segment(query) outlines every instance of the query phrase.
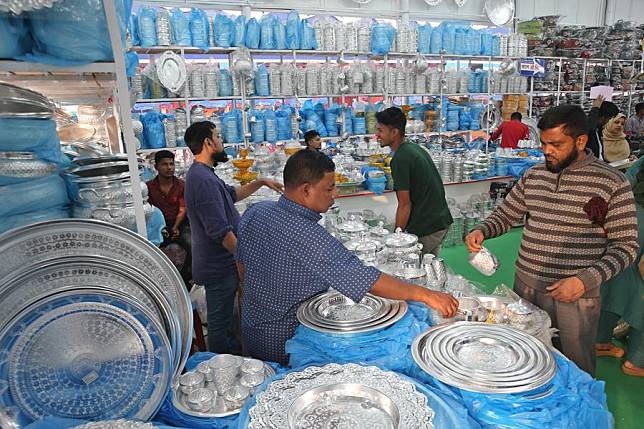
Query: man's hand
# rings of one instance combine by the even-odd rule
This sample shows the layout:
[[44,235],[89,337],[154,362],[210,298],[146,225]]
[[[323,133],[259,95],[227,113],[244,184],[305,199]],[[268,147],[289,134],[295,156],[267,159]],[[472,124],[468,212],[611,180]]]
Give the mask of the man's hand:
[[585,293],[586,289],[582,281],[578,278],[573,276],[558,281],[546,288],[549,292],[548,294],[554,299],[562,302],[569,303],[577,301]]
[[449,318],[453,317],[456,313],[458,309],[459,304],[457,300],[451,295],[445,293],[427,290],[428,293],[425,294],[423,301],[426,305],[435,310],[439,311],[444,318]]
[[600,108],[603,103],[605,99],[603,95],[598,95],[598,97],[593,101],[592,106],[593,107]]
[[484,240],[485,239],[482,231],[478,230],[474,230],[468,234],[465,239],[468,250],[473,253],[476,253],[480,251]]
[[269,179],[261,179],[263,185],[279,193],[283,193],[284,191],[284,185],[281,183],[277,181]]

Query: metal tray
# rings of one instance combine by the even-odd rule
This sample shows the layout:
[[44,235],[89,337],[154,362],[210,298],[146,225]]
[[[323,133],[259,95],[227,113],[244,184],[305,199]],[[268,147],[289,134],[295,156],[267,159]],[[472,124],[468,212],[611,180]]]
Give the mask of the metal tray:
[[394,303],[388,308],[388,312],[378,319],[370,320],[353,324],[345,324],[343,325],[331,323],[324,321],[316,320],[315,317],[310,314],[308,307],[304,307],[303,317],[306,323],[320,328],[324,328],[336,331],[354,331],[358,329],[368,328],[372,326],[378,325],[386,322],[396,315],[400,309],[400,305],[398,303]]
[[[217,418],[224,417],[240,413],[241,407],[233,410],[228,410],[221,396],[218,394],[214,405],[215,411],[210,413],[194,411],[186,405],[187,396],[178,389],[178,383],[174,384],[172,394],[172,404],[177,410],[184,414],[196,417],[209,418]],[[265,379],[275,376],[276,372],[270,365],[264,363],[264,373]],[[244,361],[249,360],[245,358]]]

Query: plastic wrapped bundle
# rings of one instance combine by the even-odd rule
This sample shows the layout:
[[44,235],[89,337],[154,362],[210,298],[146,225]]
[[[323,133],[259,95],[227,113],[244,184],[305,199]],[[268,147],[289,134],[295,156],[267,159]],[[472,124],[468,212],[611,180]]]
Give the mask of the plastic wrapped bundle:
[[191,46],[191,41],[190,24],[188,19],[184,13],[178,8],[173,8],[170,13],[171,13],[171,24],[173,39],[173,44],[179,46]]
[[333,76],[333,72],[332,67],[328,63],[320,67],[320,94],[331,94],[332,88],[331,84]]
[[467,40],[467,55],[480,55],[482,50],[481,45],[481,32],[470,27],[467,31],[466,42]]
[[273,144],[277,142],[278,139],[277,118],[274,111],[268,109],[265,113],[265,137],[267,141]]
[[229,70],[221,70],[219,74],[219,96],[233,96],[233,80]]
[[[393,41],[393,37],[395,33],[395,29],[388,24],[378,23],[373,26],[371,33],[371,52],[375,54],[385,54],[389,53],[392,46]],[[359,30],[359,36],[360,32],[363,28],[361,27]]]
[[286,27],[284,23],[278,17],[274,17],[273,24],[274,49],[282,50],[286,49]]
[[192,45],[193,46],[207,51],[209,42],[208,36],[209,32],[209,21],[205,12],[200,9],[193,8],[190,13],[190,26]]
[[264,49],[269,50],[275,49],[275,44],[273,28],[274,24],[274,20],[273,16],[269,14],[264,14],[260,20],[260,49]]
[[165,9],[158,9],[156,19],[156,24],[157,44],[161,46],[171,46],[173,39],[171,24],[171,20],[169,12]]
[[430,44],[430,54],[438,54],[441,52],[443,44],[442,37],[442,26],[438,26],[433,28],[431,33]]
[[[319,133],[321,137],[326,137],[328,136],[326,128],[323,123],[320,117],[313,109],[309,108],[305,108],[303,111],[303,116],[305,120],[305,127],[309,127],[305,131],[312,129],[314,129]],[[314,126],[311,128],[311,124]]]
[[261,112],[253,111],[250,114],[250,123],[251,141],[255,143],[260,143],[265,141],[265,125],[264,116]]
[[[448,54],[454,54],[456,48],[455,44],[456,32],[454,26],[450,24],[445,24],[442,31],[442,49]],[[443,26],[443,24],[440,25]]]
[[395,70],[395,85],[394,87],[397,94],[405,94],[407,85],[407,75],[404,67],[399,63],[398,63]]
[[[330,20],[326,20],[322,22],[320,28],[316,28],[316,34],[318,38],[318,46],[321,50],[331,51],[335,49],[336,45],[335,34],[335,29],[336,27],[334,22]],[[319,43],[320,39],[322,42],[322,44]]]
[[294,76],[296,72],[295,66],[292,64],[285,64],[280,67],[281,79],[281,87],[282,95],[291,96],[295,95]]
[[205,97],[209,98],[213,98],[219,96],[219,70],[214,66],[210,66],[205,69],[204,74]]
[[53,120],[47,119],[0,118],[0,151],[15,152],[31,152],[38,158],[46,161],[55,163],[62,166],[68,164],[69,160],[62,153],[59,139],[56,129],[56,124]]
[[374,81],[375,75],[373,62],[368,64],[362,64],[360,68],[363,78],[362,88],[361,89],[363,94],[370,94],[374,93]]
[[31,51],[33,41],[29,32],[29,25],[24,15],[17,15],[0,12],[0,58],[15,58],[23,55]]
[[329,137],[335,137],[339,135],[338,117],[341,112],[341,107],[335,104],[328,108],[325,115],[325,125]]
[[246,24],[246,28],[245,43],[246,47],[250,49],[258,49],[260,44],[260,26],[255,18],[251,18]]
[[320,95],[319,72],[319,66],[315,65],[309,65],[306,70],[306,91],[307,95]]
[[[57,65],[78,64],[102,61],[110,61],[114,59],[102,0],[59,0],[51,6],[26,13],[31,23],[31,33],[35,42],[33,53],[27,55],[27,60]],[[121,34],[121,40],[124,47],[126,40],[126,29],[131,11],[131,2],[127,0],[115,0],[118,27]]]
[[267,96],[271,95],[270,93],[269,78],[269,74],[264,64],[260,64],[257,69],[255,76],[255,91],[258,96]]
[[241,143],[243,139],[243,136],[240,129],[241,127],[241,112],[237,109],[234,110],[223,115],[222,122],[222,132],[224,139],[225,143]]
[[[372,34],[372,28],[369,22],[362,21],[358,24],[357,31],[357,50],[361,52],[371,52]],[[385,33],[381,31],[378,37],[378,40],[383,42],[383,46],[386,43],[384,37]],[[384,25],[382,24],[375,24],[378,25]],[[388,40],[388,35],[386,35],[386,36]]]
[[271,95],[277,96],[282,94],[281,81],[281,73],[280,68],[278,64],[273,64],[269,69],[269,77],[270,91]]
[[315,50],[319,49],[317,42],[315,29],[311,26],[308,20],[302,20],[301,25],[301,34],[300,49],[307,50]]
[[246,21],[244,15],[239,15],[234,22],[234,31],[232,41],[232,46],[241,47],[245,46],[246,25]]
[[165,129],[162,121],[163,115],[153,111],[149,111],[140,116],[140,120],[143,125],[143,135],[144,139],[142,145],[142,149],[159,149],[165,147]]
[[190,86],[190,92],[192,97],[198,97],[202,98],[205,97],[204,71],[202,65],[193,65],[190,70],[190,80],[189,78]]
[[345,26],[345,46],[347,51],[352,52],[359,50],[358,39],[358,26],[354,23],[350,23]]
[[337,22],[333,24],[334,28],[335,50],[342,51],[346,49],[347,43],[347,38],[346,25],[341,22]]
[[292,138],[292,134],[291,113],[285,109],[280,109],[275,113],[276,117],[277,131],[277,139],[282,141],[286,140],[290,140]]
[[[12,229],[31,224],[44,221],[69,218],[70,216],[69,209],[66,204],[65,206],[59,206],[13,215],[4,216],[1,224],[0,225],[0,234],[1,234]],[[1,188],[0,193],[2,193]]]
[[366,119],[363,115],[362,117],[354,117],[353,120],[353,131],[354,135],[363,135],[367,133],[366,128]]
[[234,41],[235,35],[235,26],[233,22],[229,17],[222,13],[218,13],[214,19],[214,29],[215,45],[219,47],[228,48],[232,46]]
[[418,41],[417,51],[422,54],[431,54],[431,38],[432,28],[430,24],[426,25],[420,25],[417,27]]
[[468,53],[466,47],[466,40],[467,30],[459,27],[455,29],[454,34],[454,54],[461,55],[467,55]]
[[422,73],[415,76],[416,77],[415,84],[415,89],[414,93],[419,94],[423,94],[426,92],[427,82],[427,78],[426,74]]
[[295,85],[297,93],[297,95],[301,96],[306,95],[306,70],[303,68],[299,67],[296,71],[295,76]]
[[[135,13],[131,13],[130,18],[128,22],[127,31],[130,38],[130,44],[128,44],[128,48],[131,46],[140,46],[140,42],[138,26],[138,18]],[[11,27],[11,23],[0,25],[0,28],[6,27],[14,33],[12,34],[1,37],[0,36],[0,40],[8,40],[10,43],[9,37],[15,37],[17,33],[13,32],[13,28]],[[5,48],[0,47],[0,54]],[[0,13],[0,22],[2,19],[2,13]],[[4,56],[4,58],[9,58],[12,56]],[[23,53],[28,51],[26,49]]]
[[214,18],[209,17],[208,20],[208,28],[209,26],[208,33],[208,46],[211,47],[215,47],[216,43],[215,42],[215,37]]
[[287,49],[294,50],[300,49],[301,43],[301,36],[300,18],[298,12],[293,9],[288,15],[287,19],[286,28],[286,45]]
[[384,67],[380,66],[376,66],[375,71],[374,89],[374,93],[384,93],[385,91],[385,71]]

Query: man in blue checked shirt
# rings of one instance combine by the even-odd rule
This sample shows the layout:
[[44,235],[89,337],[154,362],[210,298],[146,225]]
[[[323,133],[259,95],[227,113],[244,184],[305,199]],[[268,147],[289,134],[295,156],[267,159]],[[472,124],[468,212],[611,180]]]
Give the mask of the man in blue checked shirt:
[[242,339],[247,352],[255,358],[287,364],[289,359],[285,353],[285,342],[293,336],[297,324],[295,311],[302,302],[332,287],[358,303],[367,292],[390,299],[420,301],[442,313],[444,317],[453,317],[458,307],[458,301],[449,295],[406,283],[382,273],[375,268],[366,266],[317,222],[333,203],[336,195],[335,180],[335,165],[325,154],[310,150],[302,150],[291,156],[284,169],[285,193],[277,202],[258,202],[246,211],[240,222],[238,231],[237,264],[244,287],[242,303]]

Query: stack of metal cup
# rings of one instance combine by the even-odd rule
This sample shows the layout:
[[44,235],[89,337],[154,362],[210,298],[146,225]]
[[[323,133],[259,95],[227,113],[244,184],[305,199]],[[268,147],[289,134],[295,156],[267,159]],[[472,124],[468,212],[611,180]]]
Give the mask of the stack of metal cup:
[[218,70],[214,67],[207,67],[204,73],[205,97],[211,98],[219,96],[219,74]]
[[496,167],[496,175],[499,176],[507,176],[508,174],[508,162],[507,158],[503,157],[496,157],[495,161]]
[[188,127],[187,120],[187,115],[185,109],[181,108],[178,108],[174,110],[175,119],[176,123],[175,124],[175,134],[177,139],[183,139],[185,132]]
[[443,259],[439,257],[435,257],[431,259],[431,266],[433,273],[433,277],[436,283],[437,289],[444,290],[447,280],[447,272],[445,264]]
[[441,171],[441,176],[444,183],[450,183],[454,181],[453,175],[454,157],[453,155],[448,153],[444,153],[442,159],[441,168],[440,173]]
[[196,65],[191,69],[190,74],[189,83],[190,81],[190,88],[191,96],[194,97],[201,98],[205,97],[204,72],[202,66]]
[[170,118],[166,118],[161,122],[163,122],[165,134],[165,139],[166,147],[172,148],[177,146],[177,132],[176,119]]
[[191,113],[190,115],[191,123],[201,122],[206,120],[205,113],[205,109],[201,106],[197,105],[192,107]]
[[131,88],[130,92],[131,98],[131,104],[134,105],[136,101],[142,98],[144,93],[143,86],[143,80],[140,69],[137,67],[134,74],[130,79]]
[[463,180],[463,164],[464,160],[462,156],[458,155],[457,155],[454,160],[453,167],[453,176],[452,178],[454,182],[462,182]]
[[158,45],[163,46],[171,46],[171,25],[169,12],[164,9],[160,8],[157,10],[156,23],[157,41]]

